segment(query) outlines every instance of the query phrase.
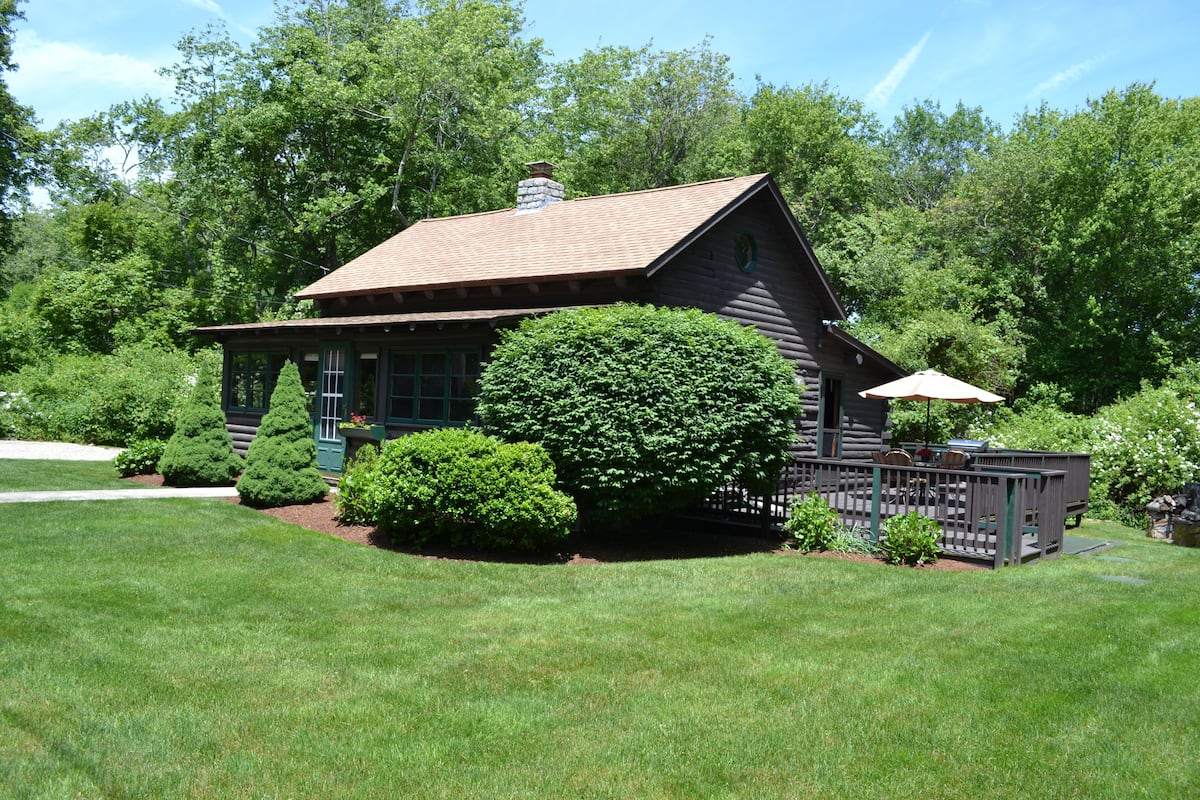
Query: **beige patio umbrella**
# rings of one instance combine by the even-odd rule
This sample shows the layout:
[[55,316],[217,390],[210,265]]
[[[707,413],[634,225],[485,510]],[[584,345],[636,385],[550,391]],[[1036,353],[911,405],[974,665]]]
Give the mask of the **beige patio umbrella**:
[[924,400],[927,404],[927,416],[925,430],[927,447],[930,418],[930,402],[934,399],[966,404],[1002,402],[1005,398],[934,370],[923,370],[905,377],[859,392],[860,397],[871,399],[881,399]]

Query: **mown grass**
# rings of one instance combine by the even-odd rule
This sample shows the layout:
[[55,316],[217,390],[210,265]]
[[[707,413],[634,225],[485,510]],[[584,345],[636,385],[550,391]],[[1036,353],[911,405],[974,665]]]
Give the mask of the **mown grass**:
[[1115,525],[1081,532],[1124,540],[1111,561],[1075,557],[997,572],[943,572],[780,555],[594,565],[548,566],[436,561],[362,547],[296,528],[228,502],[166,499],[105,505],[29,504],[4,508],[0,538],[0,795],[17,797],[797,798],[1168,798],[1200,794],[1200,695],[1195,689],[1200,553],[1153,542]]
[[81,461],[0,459],[0,492],[62,490],[67,491],[119,488],[128,484],[123,483],[111,461]]

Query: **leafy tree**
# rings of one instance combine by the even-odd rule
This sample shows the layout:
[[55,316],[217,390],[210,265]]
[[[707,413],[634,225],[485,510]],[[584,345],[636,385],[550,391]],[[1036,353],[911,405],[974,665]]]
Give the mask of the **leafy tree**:
[[888,162],[883,171],[886,201],[922,210],[932,209],[950,192],[956,180],[968,173],[973,162],[986,158],[990,147],[999,138],[999,128],[985,116],[980,108],[967,108],[960,101],[950,115],[945,114],[938,103],[928,100],[911,107],[905,107],[883,139],[883,146]]
[[190,325],[186,315],[187,292],[183,290],[172,290],[160,285],[156,265],[143,255],[135,254],[117,260],[54,273],[39,280],[31,309],[45,323],[45,340],[63,352],[92,353],[110,353],[123,346],[147,341],[167,347],[183,340]]
[[539,442],[552,457],[562,486],[574,497],[583,523],[592,528],[616,526],[649,514],[670,512],[699,500],[717,486],[740,478],[763,490],[775,480],[794,440],[800,397],[792,367],[779,354],[774,344],[756,331],[699,311],[623,305],[602,308],[564,311],[526,321],[502,338],[482,376],[478,414],[488,427],[506,440]]
[[839,240],[841,220],[873,206],[880,154],[873,144],[878,140],[877,123],[857,102],[837,95],[826,85],[808,85],[798,88],[760,84],[745,111],[742,127],[746,150],[745,171],[771,171],[813,244],[819,248]]
[[1044,109],[1022,118],[1013,132],[965,183],[962,198],[975,224],[976,248],[987,260],[988,269],[1004,278],[1022,302],[1022,326],[1031,340],[1026,383],[1056,382],[1073,394],[1081,410],[1091,411],[1136,386],[1142,378],[1161,379],[1173,363],[1194,357],[1200,347],[1200,337],[1191,321],[1199,310],[1194,268],[1200,251],[1200,169],[1200,100],[1168,101],[1157,96],[1148,85],[1133,84],[1121,92],[1111,92],[1075,114],[1064,115]]
[[727,139],[737,122],[739,101],[725,55],[714,52],[708,39],[698,46],[680,51],[653,51],[649,45],[636,49],[623,46],[609,46],[587,51],[577,59],[554,66],[541,123],[544,127],[543,144],[562,167],[561,175],[572,193],[591,195],[646,189],[726,176],[733,169],[727,154]]
[[15,202],[21,197],[33,174],[31,142],[35,142],[33,110],[17,103],[10,93],[4,75],[18,68],[12,61],[15,22],[25,17],[18,9],[19,0],[0,0],[0,252],[7,252],[11,244],[11,225]]
[[213,486],[228,485],[240,474],[243,464],[242,458],[234,452],[232,441],[225,427],[225,416],[220,406],[218,383],[209,359],[203,359],[195,384],[187,402],[181,411],[178,422],[158,464],[158,470],[166,484],[174,486]]
[[184,108],[179,117],[176,172],[184,182],[183,204],[196,237],[218,231],[213,245],[218,266],[241,270],[266,297],[279,299],[423,216],[489,210],[510,201],[519,160],[512,155],[540,70],[540,43],[522,41],[519,6],[499,0],[435,0],[414,6],[371,1],[280,6],[277,21],[245,52],[216,30],[184,41],[184,60],[174,68]]
[[326,496],[328,488],[317,467],[315,446],[303,388],[298,369],[293,362],[287,361],[281,370],[271,398],[269,411],[262,419],[256,435],[247,452],[244,471],[236,484],[243,504],[256,507],[272,507],[315,502]]
[[0,301],[7,299],[18,285],[32,283],[41,274],[74,257],[72,247],[65,223],[66,213],[59,209],[48,210],[28,209],[14,223],[14,234],[13,249],[0,263]]
[[37,319],[28,312],[28,298],[25,292],[17,292],[8,304],[0,304],[0,375],[20,370],[24,366],[37,363],[43,355],[41,328]]

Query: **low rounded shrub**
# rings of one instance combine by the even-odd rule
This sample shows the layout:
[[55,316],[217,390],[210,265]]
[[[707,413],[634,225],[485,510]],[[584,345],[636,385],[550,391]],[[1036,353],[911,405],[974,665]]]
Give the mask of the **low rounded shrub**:
[[941,530],[936,521],[915,511],[893,517],[885,521],[882,526],[883,537],[880,549],[886,561],[890,563],[914,566],[937,561],[940,554],[939,542],[941,537]]
[[507,443],[472,429],[445,429],[412,434],[386,443],[374,466],[351,471],[355,481],[346,511],[360,519],[369,517],[395,540],[420,546],[435,544],[483,549],[532,550],[566,537],[577,516],[572,498],[556,490],[554,465],[542,447],[527,443]]
[[806,552],[823,551],[829,549],[839,529],[839,515],[825,499],[814,491],[804,496],[795,498],[790,506],[787,519],[782,527],[784,533],[790,538],[786,544],[790,548]]
[[122,478],[156,473],[158,463],[162,456],[166,446],[166,442],[158,439],[141,439],[133,442],[114,457],[113,463],[118,473]]
[[357,452],[354,458],[345,464],[339,481],[337,494],[334,499],[338,518],[343,523],[354,525],[375,525],[377,517],[376,513],[375,490],[380,449],[372,445],[364,445]]

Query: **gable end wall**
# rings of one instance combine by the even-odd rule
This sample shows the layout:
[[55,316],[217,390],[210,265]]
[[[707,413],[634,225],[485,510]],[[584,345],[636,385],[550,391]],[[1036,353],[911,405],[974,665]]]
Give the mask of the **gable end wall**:
[[[799,424],[801,442],[796,455],[816,455],[819,389],[823,371],[844,379],[844,407],[843,454],[849,457],[869,457],[869,453],[880,448],[884,424],[884,404],[860,399],[855,392],[881,381],[869,366],[860,366],[841,343],[823,334],[826,311],[821,305],[823,290],[769,199],[764,197],[749,201],[658,271],[650,281],[650,300],[658,305],[695,307],[755,328],[775,341],[782,355],[795,365],[798,378],[804,382],[803,411]],[[758,245],[758,263],[752,274],[739,270],[735,258],[735,242],[741,233],[750,233]]]

